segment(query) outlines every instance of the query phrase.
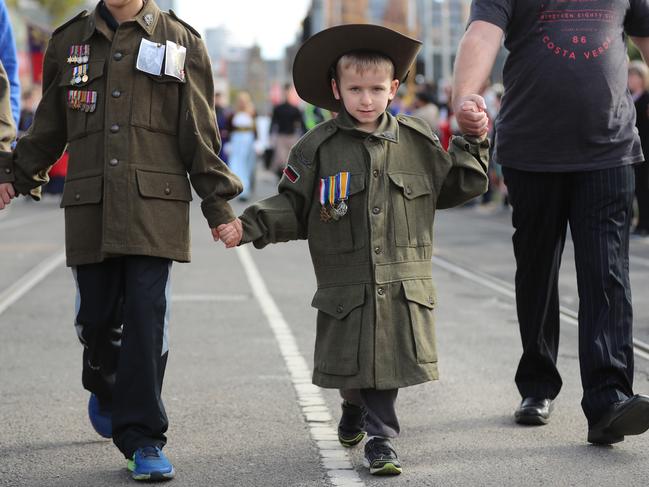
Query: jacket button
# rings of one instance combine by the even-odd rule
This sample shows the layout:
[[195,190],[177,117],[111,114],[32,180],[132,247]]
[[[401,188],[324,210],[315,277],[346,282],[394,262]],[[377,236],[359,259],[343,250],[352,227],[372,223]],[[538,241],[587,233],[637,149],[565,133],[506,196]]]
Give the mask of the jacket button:
[[123,58],[123,54],[120,52],[115,52],[113,56],[114,60],[119,61]]
[[378,172],[380,171],[375,169],[373,172],[373,176],[376,177],[378,177],[380,173]]
[[380,287],[379,287],[377,291],[378,295],[382,296],[386,293],[385,292],[384,288]]
[[171,194],[171,189],[170,187],[166,187],[164,191],[165,194],[167,195]]
[[339,304],[336,310],[337,313],[342,313],[344,309],[344,305],[340,304],[340,306]]
[[12,171],[11,168],[5,168],[4,171],[7,174],[11,174]]
[[109,161],[109,165],[115,167],[113,166],[117,166],[119,163],[118,159],[114,158]]
[[76,193],[74,197],[75,201],[79,201],[81,199],[81,195],[78,193]]
[[412,190],[410,186],[409,186],[407,187],[406,188],[406,194],[411,194],[412,192]]
[[116,89],[111,94],[113,98],[119,98],[121,95],[121,91]]
[[112,124],[110,128],[111,133],[115,133],[114,134],[119,132],[120,128],[118,124]]
[[382,250],[381,247],[378,246],[374,248],[375,255],[376,254],[380,254]]
[[434,302],[432,296],[429,296],[428,299],[428,303],[432,305]]
[[372,212],[374,215],[378,215],[381,211],[382,210],[378,207],[374,207],[372,210]]

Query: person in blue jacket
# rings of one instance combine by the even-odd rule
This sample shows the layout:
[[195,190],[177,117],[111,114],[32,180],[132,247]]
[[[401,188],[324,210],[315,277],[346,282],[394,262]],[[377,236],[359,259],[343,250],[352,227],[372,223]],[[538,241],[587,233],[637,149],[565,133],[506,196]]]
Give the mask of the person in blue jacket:
[[0,0],[0,59],[5,69],[10,85],[10,93],[11,109],[15,124],[18,125],[20,114],[20,91],[18,63],[16,46],[7,7],[4,0]]

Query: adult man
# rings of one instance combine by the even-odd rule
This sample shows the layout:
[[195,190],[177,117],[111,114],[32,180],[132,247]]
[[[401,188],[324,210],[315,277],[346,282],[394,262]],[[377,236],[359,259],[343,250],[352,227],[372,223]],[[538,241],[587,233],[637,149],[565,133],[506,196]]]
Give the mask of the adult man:
[[558,269],[569,223],[574,244],[580,302],[579,317],[579,350],[583,392],[582,407],[589,423],[588,442],[608,445],[623,440],[625,435],[640,434],[649,429],[649,396],[633,395],[632,309],[628,268],[628,245],[633,193],[633,164],[643,161],[639,139],[634,129],[634,104],[627,91],[625,35],[629,35],[649,60],[649,2],[637,0],[594,0],[587,3],[550,0],[541,3],[530,0],[474,0],[468,29],[461,43],[455,67],[454,105],[458,123],[464,134],[482,134],[488,129],[484,100],[476,94],[491,70],[503,36],[510,53],[504,72],[505,95],[502,100],[494,159],[503,166],[513,211],[514,249],[517,264],[516,297],[523,352],[515,379],[523,400],[515,414],[517,423],[542,425],[548,421],[553,401],[563,384],[556,367],[559,332]]
[[271,170],[280,176],[287,162],[290,149],[297,142],[299,138],[306,130],[303,116],[301,111],[289,101],[292,87],[289,83],[284,86],[284,101],[273,108],[270,130],[274,147],[274,155]]
[[161,396],[162,385],[167,361],[171,262],[189,262],[189,203],[193,197],[187,175],[201,200],[203,213],[212,229],[235,217],[227,201],[241,192],[241,184],[217,156],[220,145],[212,102],[213,87],[210,61],[200,36],[172,13],[162,13],[153,0],[102,0],[91,14],[85,11],[53,32],[44,60],[43,97],[35,115],[34,122],[15,148],[14,165],[0,165],[0,197],[14,191],[37,198],[46,170],[68,147],[69,165],[61,206],[65,208],[67,264],[73,268],[78,294],[75,325],[84,347],[82,385],[91,392],[88,409],[92,425],[101,436],[110,437],[128,460],[127,466],[136,480],[160,480],[173,477],[175,470],[163,453],[168,422]]

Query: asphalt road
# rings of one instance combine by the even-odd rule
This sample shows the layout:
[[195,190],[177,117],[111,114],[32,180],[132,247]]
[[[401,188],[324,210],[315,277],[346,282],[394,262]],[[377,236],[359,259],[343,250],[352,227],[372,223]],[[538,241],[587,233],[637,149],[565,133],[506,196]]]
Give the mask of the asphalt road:
[[[342,454],[327,437],[327,411],[337,423],[340,405],[336,391],[322,390],[326,410],[316,405],[317,398],[296,374],[302,356],[310,368],[315,330],[315,312],[310,306],[315,283],[305,242],[275,245],[263,250],[229,251],[212,241],[197,204],[193,208],[193,263],[174,265],[170,353],[163,395],[170,420],[166,452],[177,469],[176,486],[319,486],[342,485],[393,486],[647,485],[649,434],[630,438],[614,447],[597,447],[586,444],[586,422],[581,412],[575,326],[563,324],[559,365],[565,383],[550,424],[544,427],[518,427],[511,417],[519,398],[512,379],[520,351],[515,309],[510,298],[437,266],[433,268],[438,293],[437,326],[441,381],[401,390],[398,405],[403,435],[395,442],[405,473],[390,479],[371,478],[361,465],[361,447]],[[16,200],[0,219],[0,486],[102,486],[133,485],[121,456],[111,442],[97,437],[86,417],[87,392],[80,385],[81,351],[73,326],[74,285],[70,271],[59,263],[63,242],[62,212],[53,198],[38,204]],[[465,208],[438,213],[436,228],[437,254],[446,260],[511,283],[514,270],[508,212]],[[632,271],[637,337],[649,342],[649,304],[644,298],[649,280],[649,242],[632,241]],[[561,279],[562,305],[577,310],[572,249],[567,243]],[[649,360],[636,359],[636,391],[649,392]],[[269,295],[260,300],[259,286],[243,263],[249,257]],[[262,173],[257,186],[257,197],[273,191],[272,176]],[[52,262],[53,270],[40,276],[35,272]],[[289,332],[270,328],[280,322],[286,325]]]

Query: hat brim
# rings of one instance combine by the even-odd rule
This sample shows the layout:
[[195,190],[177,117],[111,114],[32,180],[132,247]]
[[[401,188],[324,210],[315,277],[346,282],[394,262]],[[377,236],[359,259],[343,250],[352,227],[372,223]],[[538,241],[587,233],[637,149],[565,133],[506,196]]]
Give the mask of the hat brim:
[[383,54],[392,60],[395,69],[394,78],[401,81],[405,78],[421,47],[422,42],[382,26],[367,24],[346,24],[329,28],[310,37],[298,50],[293,66],[293,78],[296,91],[302,99],[316,106],[333,111],[340,111],[340,102],[334,97],[331,86],[330,70],[340,57],[352,51],[371,51]]

